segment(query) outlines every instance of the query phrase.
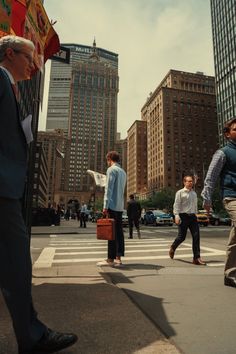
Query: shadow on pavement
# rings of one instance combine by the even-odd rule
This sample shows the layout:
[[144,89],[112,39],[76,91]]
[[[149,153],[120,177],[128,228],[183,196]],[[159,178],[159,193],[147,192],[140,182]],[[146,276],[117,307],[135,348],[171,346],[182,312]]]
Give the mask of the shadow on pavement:
[[[64,332],[72,331],[78,334],[79,339],[78,343],[69,349],[59,352],[66,354],[76,354],[80,353],[93,354],[97,353],[101,354],[110,353],[129,354],[139,352],[141,353],[143,348],[145,353],[156,353],[158,352],[146,349],[155,342],[164,341],[165,345],[165,339],[153,324],[130,300],[137,296],[138,300],[134,303],[145,303],[148,308],[152,309],[153,315],[160,317],[165,321],[169,336],[174,334],[165,315],[162,305],[162,299],[130,291],[126,291],[130,299],[126,295],[123,291],[113,285],[104,283],[98,284],[56,284],[44,283],[47,279],[42,279],[43,283],[33,286],[33,297],[35,307],[39,314],[39,318],[51,328]],[[17,353],[15,340],[9,316],[1,295],[0,297],[0,307],[1,311],[0,330],[0,354],[15,354]]]

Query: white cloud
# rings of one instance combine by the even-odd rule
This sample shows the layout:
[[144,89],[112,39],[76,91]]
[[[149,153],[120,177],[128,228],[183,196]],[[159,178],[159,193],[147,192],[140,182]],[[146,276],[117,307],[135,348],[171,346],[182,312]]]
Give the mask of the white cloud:
[[[118,97],[118,130],[122,132],[122,137],[126,137],[126,132],[135,120],[141,117],[140,111],[150,91],[154,90],[170,69],[175,69],[193,72],[202,71],[209,75],[214,75],[212,45],[210,6],[208,0],[85,0],[47,0],[44,5],[50,19],[58,21],[55,28],[62,42],[92,45],[94,35],[96,38],[97,46],[119,54],[120,91]],[[41,121],[41,127],[45,124]]]

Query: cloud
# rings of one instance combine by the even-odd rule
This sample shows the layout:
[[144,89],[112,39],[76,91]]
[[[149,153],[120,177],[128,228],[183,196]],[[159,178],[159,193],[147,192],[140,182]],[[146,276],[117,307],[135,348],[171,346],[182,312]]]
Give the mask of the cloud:
[[120,91],[118,97],[118,130],[122,132],[122,137],[126,137],[126,132],[136,119],[140,119],[141,115],[140,111],[149,93],[154,90],[170,69],[174,69],[193,72],[200,71],[214,76],[211,28],[210,7],[208,1],[201,0],[146,0],[51,0],[44,3],[49,17],[58,21],[55,28],[62,42],[92,45],[94,35],[96,38],[97,46],[119,54],[119,65]]

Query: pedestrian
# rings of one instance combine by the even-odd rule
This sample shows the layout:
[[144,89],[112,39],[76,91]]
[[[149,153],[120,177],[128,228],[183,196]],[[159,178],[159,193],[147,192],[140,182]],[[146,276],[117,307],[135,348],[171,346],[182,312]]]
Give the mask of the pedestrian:
[[27,141],[21,123],[17,100],[17,82],[29,79],[33,67],[34,45],[30,40],[11,35],[0,38],[0,156],[0,287],[11,316],[18,345],[18,354],[30,354],[38,352],[54,352],[74,344],[78,337],[73,334],[64,334],[53,331],[39,320],[33,306],[31,295],[32,266],[30,252],[30,238],[23,220],[21,200],[25,185],[27,165]]
[[106,181],[104,197],[103,210],[103,215],[107,216],[115,220],[115,240],[108,240],[108,256],[106,260],[97,263],[98,266],[105,265],[114,266],[118,267],[122,265],[121,256],[124,256],[124,237],[122,223],[122,214],[124,207],[124,193],[126,182],[126,173],[121,167],[119,163],[119,156],[118,152],[114,151],[109,151],[106,156],[107,162],[108,167],[106,175]]
[[135,226],[137,231],[138,237],[140,240],[141,236],[139,224],[139,222],[141,215],[141,206],[139,202],[135,200],[134,195],[132,194],[128,197],[130,198],[127,204],[127,211],[129,227],[129,237],[127,238],[132,239],[133,237],[133,225]]
[[213,156],[204,183],[204,188],[201,194],[203,198],[203,206],[209,215],[210,210],[212,207],[212,194],[218,178],[220,177],[220,188],[224,206],[230,217],[231,221],[231,228],[229,236],[224,274],[224,284],[227,286],[236,287],[236,116],[224,125],[223,133],[227,141],[226,145],[222,148],[217,150]]
[[185,175],[183,179],[184,188],[181,189],[176,192],[174,205],[173,210],[176,225],[178,226],[178,234],[176,238],[172,244],[169,251],[169,255],[171,259],[173,259],[177,248],[185,239],[187,234],[187,230],[189,229],[191,233],[192,237],[192,241],[193,259],[192,263],[196,265],[207,265],[200,257],[200,237],[199,226],[197,220],[196,214],[198,210],[197,205],[197,195],[193,188],[193,176],[189,175]]
[[82,227],[86,228],[87,214],[87,206],[84,202],[81,207],[80,214],[80,227]]

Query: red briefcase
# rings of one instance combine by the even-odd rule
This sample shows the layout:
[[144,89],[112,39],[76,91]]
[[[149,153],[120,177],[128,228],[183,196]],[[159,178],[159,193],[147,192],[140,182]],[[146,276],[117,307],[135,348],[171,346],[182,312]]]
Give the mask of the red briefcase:
[[114,219],[108,218],[97,219],[97,239],[106,240],[115,240],[115,223]]

